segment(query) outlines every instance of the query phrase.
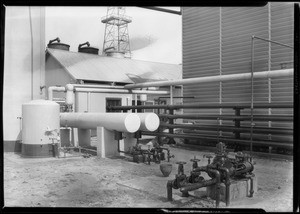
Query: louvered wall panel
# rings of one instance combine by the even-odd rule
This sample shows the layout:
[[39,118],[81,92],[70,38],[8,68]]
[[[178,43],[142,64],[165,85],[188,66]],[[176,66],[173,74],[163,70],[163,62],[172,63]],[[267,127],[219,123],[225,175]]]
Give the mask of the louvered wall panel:
[[[222,9],[222,75],[243,73],[247,73],[251,71],[251,35],[255,35],[268,38],[268,7],[254,8],[247,7],[243,8],[235,8],[227,7]],[[246,81],[235,81],[222,83],[222,103],[241,102],[251,102],[251,80]],[[268,44],[267,44],[260,41],[255,43],[255,48],[254,71],[261,71],[268,70]],[[254,80],[254,102],[268,102],[269,97],[268,86],[268,81],[264,80]]]
[[[183,7],[183,67],[183,78],[191,78],[209,76],[219,75],[219,58],[220,54],[219,35],[219,16],[216,8],[201,7]],[[195,102],[200,103],[219,102],[219,83],[203,83],[205,84],[184,85],[183,92],[183,96],[195,96],[195,99],[184,99],[185,103]],[[184,113],[213,114],[218,114],[220,110],[216,109],[199,110],[195,109],[184,109]],[[215,122],[210,120],[199,120],[198,122],[202,124],[215,124]]]
[[[288,45],[293,46],[293,32],[294,28],[293,9],[293,4],[281,3],[275,2],[271,2],[271,39]],[[281,63],[293,61],[293,50],[289,48],[280,46],[276,44],[271,44],[271,66],[272,70],[282,69]],[[293,67],[293,63],[289,63],[284,66],[287,68]]]
[[[253,8],[245,7],[226,7],[221,9],[221,18],[219,8],[183,8],[183,78],[189,78],[207,76],[246,73],[250,72],[251,66],[251,36],[254,35],[264,38],[284,43],[293,46],[293,4],[273,2],[264,7],[257,7]],[[184,86],[184,96],[195,96],[195,99],[184,99],[184,103],[201,103],[216,102],[228,103],[251,102],[251,83],[248,79],[247,81],[237,81]],[[263,41],[255,39],[254,68],[254,72],[283,69],[293,67],[293,53],[290,49]],[[293,102],[293,77],[288,77],[284,78],[265,79],[254,80],[254,102]],[[254,109],[254,114],[267,115],[293,115],[293,109]],[[293,122],[270,122],[255,121],[255,125],[259,127],[272,127],[293,128]],[[292,136],[264,135],[253,134],[253,138],[292,142]],[[184,113],[212,114],[210,113],[220,114],[219,109],[210,109],[206,110],[198,109],[185,109]],[[234,115],[233,109],[221,109],[222,114],[230,115]],[[218,123],[218,121],[213,121],[201,120],[197,123],[206,124]],[[228,125],[234,125],[234,121],[223,120],[221,124]],[[250,115],[250,110],[246,109],[241,111],[241,115]],[[250,121],[242,121],[241,126],[250,126]],[[241,134],[242,137],[249,138],[249,134]],[[224,132],[224,136],[229,136],[233,134]]]

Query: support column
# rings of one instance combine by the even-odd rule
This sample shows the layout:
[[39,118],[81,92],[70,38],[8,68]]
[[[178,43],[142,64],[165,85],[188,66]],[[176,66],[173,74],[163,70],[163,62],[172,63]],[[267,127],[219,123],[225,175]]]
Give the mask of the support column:
[[101,127],[97,127],[97,156],[101,156],[99,157],[104,158],[111,156],[114,156],[118,155],[118,143],[114,138],[114,132],[106,129],[107,128]]
[[129,149],[129,147],[132,147],[136,145],[136,141],[137,141],[135,137],[134,138],[134,133],[123,133],[125,138],[124,138],[123,143],[123,145],[124,143],[123,148],[122,148],[120,143],[120,149],[122,149],[124,149],[122,150],[127,152]]

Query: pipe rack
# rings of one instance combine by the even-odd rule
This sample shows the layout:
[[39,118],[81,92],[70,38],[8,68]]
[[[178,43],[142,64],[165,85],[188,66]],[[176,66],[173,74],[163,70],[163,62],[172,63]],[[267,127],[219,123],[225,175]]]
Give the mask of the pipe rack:
[[[252,117],[249,115],[241,115],[241,110],[253,107],[257,109],[271,108],[275,109],[289,109],[293,108],[293,103],[289,102],[279,102],[277,103],[254,103],[253,106],[249,103],[237,103],[239,104],[227,103],[220,104],[218,103],[196,104],[165,105],[152,105],[130,106],[108,106],[107,108],[111,110],[149,109],[158,109],[156,110],[164,109],[169,111],[168,114],[157,114],[161,119],[166,118],[168,122],[161,122],[160,126],[157,132],[150,133],[148,132],[143,132],[141,134],[161,137],[178,138],[211,140],[216,141],[234,142],[240,144],[248,145],[251,144],[252,140],[241,139],[240,133],[250,133],[272,135],[282,135],[287,136],[293,134],[293,129],[289,128],[253,127],[252,131],[250,126],[241,126],[241,121],[284,121],[288,122],[293,121],[293,115],[255,115]],[[217,109],[219,108],[232,109],[235,113],[231,115],[217,115],[185,114],[174,114],[174,110],[183,109]],[[200,120],[198,119],[209,120],[231,120],[234,122],[233,126],[215,125],[179,124],[174,123],[174,119],[179,119],[177,118]],[[180,128],[188,130],[219,131],[230,132],[234,133],[235,137],[221,137],[223,138],[198,134],[184,133],[186,134],[174,134],[174,128]],[[273,141],[255,139],[254,144],[259,145],[279,147],[287,148],[289,149],[294,147],[290,141],[284,143]],[[163,128],[169,129],[169,133],[162,133]]]
[[[227,142],[233,142],[243,144],[248,146],[251,141],[252,140],[233,139],[235,138],[209,137],[200,135],[182,134],[173,134],[169,133],[147,132],[142,132],[142,134],[147,135],[153,136],[168,137],[175,138],[194,139],[198,140],[200,139],[205,140],[209,140]],[[293,144],[271,142],[267,141],[253,141],[253,144],[269,146],[281,147],[286,148],[293,148]]]

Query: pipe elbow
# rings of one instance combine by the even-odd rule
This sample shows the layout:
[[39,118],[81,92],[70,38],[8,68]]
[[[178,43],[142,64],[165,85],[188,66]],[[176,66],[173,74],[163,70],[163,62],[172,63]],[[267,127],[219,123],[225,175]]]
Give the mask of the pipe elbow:
[[202,171],[207,172],[207,167],[205,166],[200,166],[202,167],[198,167],[192,170],[192,172],[201,172]]
[[74,89],[74,88],[73,84],[67,84],[66,86],[66,90],[69,91],[73,91]]
[[215,175],[217,182],[217,183],[221,183],[220,182],[221,178],[220,180],[221,176],[219,171],[214,169],[210,169],[209,171]]

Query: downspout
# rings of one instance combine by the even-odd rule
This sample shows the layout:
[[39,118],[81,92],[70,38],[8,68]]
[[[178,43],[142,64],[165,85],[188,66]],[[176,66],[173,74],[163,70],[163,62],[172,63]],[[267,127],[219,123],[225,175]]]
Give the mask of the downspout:
[[31,47],[31,100],[33,100],[33,37],[32,22],[31,12],[31,8],[29,5],[29,15],[30,27],[30,31]]

